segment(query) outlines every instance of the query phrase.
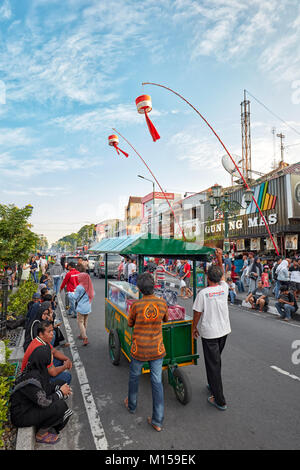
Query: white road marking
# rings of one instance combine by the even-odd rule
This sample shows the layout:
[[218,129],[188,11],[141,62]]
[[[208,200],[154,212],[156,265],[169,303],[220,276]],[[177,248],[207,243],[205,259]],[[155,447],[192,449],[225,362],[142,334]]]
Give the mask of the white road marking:
[[87,414],[95,445],[97,450],[108,450],[108,445],[105,434],[95,402],[91,390],[86,373],[85,369],[80,358],[77,347],[75,344],[71,327],[68,320],[65,315],[65,311],[60,294],[57,295],[58,302],[67,334],[73,361],[73,365],[77,373],[81,391]]
[[283,370],[276,366],[270,366],[271,368],[284,375],[288,376],[293,379],[299,381],[300,381],[300,378],[295,375],[291,374],[288,372]]

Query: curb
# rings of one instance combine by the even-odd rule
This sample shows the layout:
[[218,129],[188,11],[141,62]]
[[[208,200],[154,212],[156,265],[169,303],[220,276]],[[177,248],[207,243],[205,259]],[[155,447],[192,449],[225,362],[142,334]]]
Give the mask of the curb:
[[17,434],[16,449],[17,450],[25,451],[26,450],[34,450],[35,444],[35,429],[32,425],[31,427],[18,428]]

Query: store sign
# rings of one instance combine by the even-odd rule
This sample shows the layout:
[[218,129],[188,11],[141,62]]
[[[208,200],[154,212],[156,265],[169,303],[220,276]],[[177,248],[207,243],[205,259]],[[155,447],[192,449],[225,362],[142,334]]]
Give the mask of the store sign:
[[[229,221],[229,231],[237,231],[246,230],[249,228],[265,226],[263,218],[257,216],[253,216],[246,219],[247,220],[240,219],[233,221]],[[205,229],[205,234],[212,234],[220,232],[225,231],[225,222],[217,223],[210,225],[206,224]],[[273,225],[277,223],[278,218],[276,213],[272,213],[265,217],[269,225]]]
[[[268,189],[269,181],[267,181],[259,185],[254,188],[254,196],[261,211],[270,210],[275,208],[277,200],[277,196],[268,193]],[[252,202],[248,207],[246,213],[247,214],[251,214],[257,212],[257,207],[253,200]]]

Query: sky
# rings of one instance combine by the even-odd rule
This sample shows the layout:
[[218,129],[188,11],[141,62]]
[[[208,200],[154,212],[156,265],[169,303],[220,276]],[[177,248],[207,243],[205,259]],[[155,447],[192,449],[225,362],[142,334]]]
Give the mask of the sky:
[[[299,162],[300,144],[300,6],[297,0],[77,0],[0,0],[0,202],[21,207],[31,203],[34,207],[31,222],[36,233],[44,234],[51,243],[89,223],[98,223],[107,218],[124,218],[124,208],[130,196],[143,196],[152,191],[152,184],[137,177],[138,173],[152,179],[147,169],[129,145],[120,137],[119,147],[130,154],[127,159],[108,146],[108,138],[114,127],[133,145],[150,167],[164,190],[179,193],[201,191],[216,183],[229,186],[231,178],[220,165],[224,150],[211,131],[193,110],[175,95],[161,88],[141,83],[153,82],[168,86],[192,102],[214,128],[232,154],[241,156],[241,127],[240,106],[246,88],[251,105],[252,169],[261,172],[270,172],[274,156],[273,128],[285,135],[285,159],[289,164]],[[137,113],[135,99],[142,94],[151,94],[153,109],[149,116],[162,138],[154,143],[148,131],[144,116]],[[275,138],[275,158],[280,159],[279,138]],[[261,102],[286,123],[271,114],[257,100]]]

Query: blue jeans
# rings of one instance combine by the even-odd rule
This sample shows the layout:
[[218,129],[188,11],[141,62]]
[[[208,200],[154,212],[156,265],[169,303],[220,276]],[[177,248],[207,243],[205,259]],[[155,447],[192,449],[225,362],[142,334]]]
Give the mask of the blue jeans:
[[234,303],[236,296],[235,292],[230,290],[229,289],[229,294],[231,303]]
[[60,287],[61,281],[61,277],[59,276],[53,276],[53,287],[56,295],[58,294]]
[[67,313],[68,315],[72,315],[77,317],[77,314],[75,308],[75,302],[72,296],[71,296],[67,293],[66,293],[68,300],[69,309]]
[[[164,399],[162,379],[162,369],[163,359],[156,359],[158,360],[149,361],[152,392],[152,401],[153,405],[152,418],[152,424],[161,427],[164,419]],[[131,413],[135,412],[137,405],[138,392],[139,380],[144,362],[138,361],[132,357],[130,365],[130,370],[128,392],[128,408]]]
[[[71,382],[72,377],[70,372],[68,371],[64,371],[57,375],[58,376],[52,377],[50,378],[50,382],[54,382],[57,380],[61,380],[68,384],[68,386]],[[60,360],[54,357],[53,360],[53,364],[55,367],[59,367],[63,365],[63,362]]]
[[32,278],[35,283],[38,283],[38,276],[36,271],[32,272],[31,273]]
[[244,285],[243,281],[242,280],[241,278],[240,280],[238,280],[235,282],[238,288],[238,291],[241,292],[245,292]]
[[276,308],[281,317],[284,318],[291,319],[291,316],[294,312],[295,314],[295,307],[287,304],[284,304],[279,302],[275,304],[275,306]]

